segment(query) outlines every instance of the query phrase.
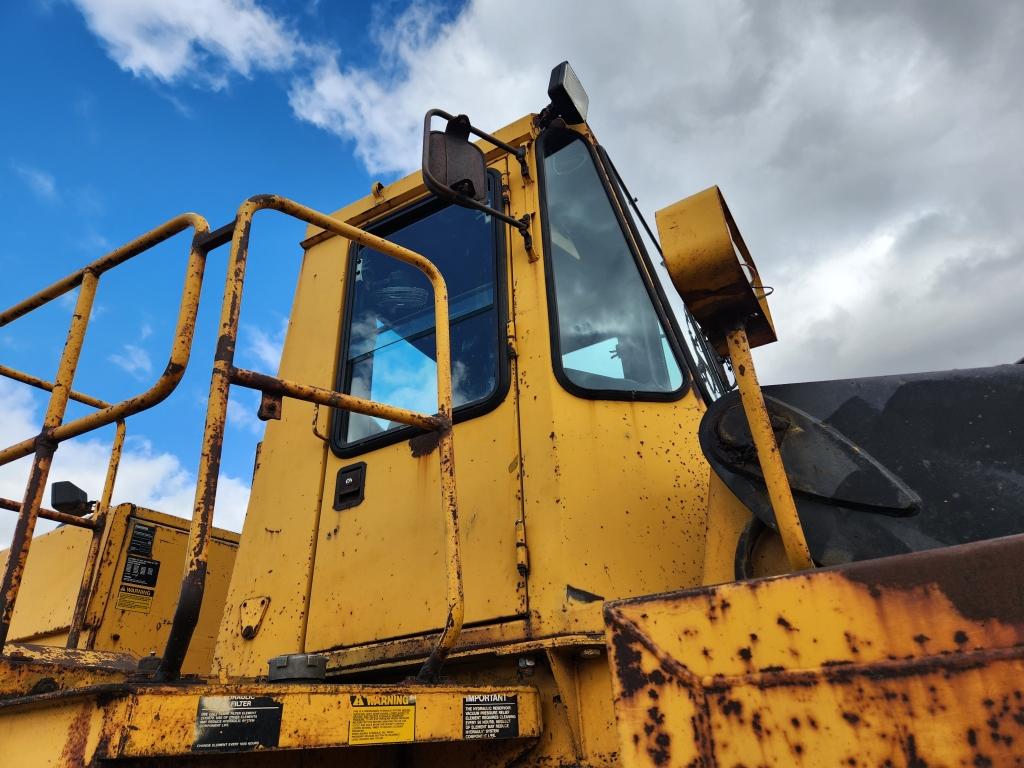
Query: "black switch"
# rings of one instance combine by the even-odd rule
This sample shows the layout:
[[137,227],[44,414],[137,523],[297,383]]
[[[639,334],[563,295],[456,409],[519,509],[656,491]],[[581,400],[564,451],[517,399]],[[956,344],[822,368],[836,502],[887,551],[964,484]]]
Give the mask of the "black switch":
[[363,501],[364,495],[366,465],[364,461],[346,466],[339,469],[337,476],[333,508],[338,512],[358,505]]

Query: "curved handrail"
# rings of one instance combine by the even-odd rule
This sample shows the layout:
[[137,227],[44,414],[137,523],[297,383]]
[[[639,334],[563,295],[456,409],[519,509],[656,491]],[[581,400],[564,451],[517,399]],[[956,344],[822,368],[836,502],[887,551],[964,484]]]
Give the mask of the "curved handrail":
[[[6,641],[54,453],[62,441],[123,419],[162,401],[177,387],[187,365],[193,338],[207,250],[203,243],[209,232],[207,220],[194,212],[180,215],[85,266],[0,314],[0,328],[79,287],[79,291],[40,434],[0,451],[0,466],[35,452],[0,586],[0,651]],[[175,334],[167,367],[154,385],[146,392],[67,423],[63,422],[100,277],[106,272],[188,228],[193,231]],[[118,434],[123,440],[123,429],[119,427]]]
[[[419,675],[420,680],[434,679],[457,640],[463,624],[465,608],[459,540],[452,425],[452,388],[447,286],[438,268],[422,255],[332,217],[277,195],[260,195],[248,199],[239,207],[233,235],[211,383],[185,567],[174,619],[155,679],[166,681],[177,679],[198,620],[203,598],[214,507],[230,385],[234,383],[268,393],[383,416],[394,421],[437,430],[443,508],[445,512],[447,621]],[[420,270],[431,283],[434,295],[438,412],[434,417],[370,401],[342,393],[290,382],[233,367],[252,220],[255,212],[269,208],[306,222],[404,262]]]

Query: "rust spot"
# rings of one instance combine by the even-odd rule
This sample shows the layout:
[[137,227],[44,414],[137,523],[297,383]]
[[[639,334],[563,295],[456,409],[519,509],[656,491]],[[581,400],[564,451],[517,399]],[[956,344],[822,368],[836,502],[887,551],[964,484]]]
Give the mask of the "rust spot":
[[751,720],[751,725],[754,732],[759,738],[762,738],[764,734],[764,729],[762,723],[760,712],[755,712]]
[[71,723],[68,729],[67,739],[61,755],[61,765],[85,765],[85,752],[89,733],[90,715],[90,705],[84,705]]
[[414,436],[409,440],[409,444],[412,457],[419,458],[428,455],[436,450],[444,433],[444,430],[433,430]]
[[742,715],[742,703],[737,700],[727,700],[722,708],[722,712],[726,715]]
[[916,747],[916,740],[915,735],[911,734],[906,737],[904,744],[904,750],[907,760],[907,768],[928,768],[928,763],[922,758],[918,754]]
[[670,744],[670,738],[668,734],[664,733],[659,733],[655,738],[656,747],[647,748],[648,753],[656,765],[666,765],[670,758],[669,746]]
[[647,687],[648,682],[641,665],[641,653],[636,647],[639,643],[638,638],[627,638],[625,629],[618,627],[612,636],[612,641],[616,663],[617,674],[624,698],[631,698],[640,690]]

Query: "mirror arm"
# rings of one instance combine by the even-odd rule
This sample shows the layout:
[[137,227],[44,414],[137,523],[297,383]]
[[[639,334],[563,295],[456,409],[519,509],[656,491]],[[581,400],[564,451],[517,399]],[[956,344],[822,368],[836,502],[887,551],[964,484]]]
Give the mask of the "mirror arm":
[[[469,197],[457,194],[444,185],[430,172],[427,160],[427,150],[432,118],[436,116],[448,121],[456,121],[456,117],[440,109],[431,109],[426,114],[424,121],[424,132],[422,172],[425,184],[429,190],[442,199],[463,206],[471,207],[492,215],[517,229],[523,237],[526,250],[532,252],[533,246],[529,213],[518,219]],[[529,170],[526,158],[526,148],[517,149],[493,136],[473,127],[467,118],[461,121],[463,127],[475,135],[516,157],[520,164],[524,177],[529,178]]]

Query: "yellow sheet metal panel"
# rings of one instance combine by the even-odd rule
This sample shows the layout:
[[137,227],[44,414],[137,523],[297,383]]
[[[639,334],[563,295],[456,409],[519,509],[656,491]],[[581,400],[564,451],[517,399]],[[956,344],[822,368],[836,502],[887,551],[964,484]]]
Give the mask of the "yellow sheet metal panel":
[[[35,538],[27,564],[11,626],[10,640],[24,641],[46,637],[57,639],[62,633],[66,636],[80,585],[81,575],[92,534],[90,530],[65,525]],[[0,561],[6,562],[7,550],[0,554]]]
[[[600,629],[600,600],[665,590],[700,583],[704,556],[708,467],[697,442],[696,429],[705,407],[692,388],[680,401],[666,403],[587,400],[570,395],[556,380],[552,368],[551,343],[543,260],[531,260],[519,237],[512,237],[518,377],[521,417],[526,535],[530,556],[529,600],[534,634]],[[510,167],[512,210],[538,210],[537,182],[523,180]],[[538,226],[533,248],[540,254],[542,247]]]
[[831,764],[912,766],[961,764],[984,765],[1015,764],[1024,734],[1024,700],[1019,682],[1024,671],[1024,604],[1018,565],[1024,554],[1024,537],[1017,536],[830,569],[615,603],[606,608],[620,741],[626,766],[704,764],[822,765]]
[[[359,460],[367,462],[365,500],[358,506],[338,512],[332,508],[332,493],[325,492],[311,599],[307,650],[330,648],[437,630],[445,620],[444,520],[439,503],[438,456],[436,452],[415,459],[406,440],[350,459],[329,457],[326,483],[332,492],[338,469]],[[468,623],[522,614],[525,610],[525,588],[516,563],[515,523],[520,514],[516,403],[512,392],[493,412],[456,425],[457,487],[463,542],[463,567]]]
[[[268,660],[274,656],[303,650],[308,613],[307,604],[315,550],[327,446],[312,430],[313,404],[289,399],[283,406],[282,420],[268,422],[259,454],[237,562],[219,631],[215,669],[229,675],[265,675]],[[335,237],[305,252],[279,369],[282,378],[333,389],[335,363],[339,339],[341,290],[346,242]],[[269,605],[258,632],[250,639],[243,638],[240,617],[241,603],[253,597],[269,597]],[[320,431],[327,430],[327,409],[320,408]]]
[[[101,563],[101,577],[96,590],[105,588],[99,622],[92,630],[91,647],[100,650],[121,651],[143,656],[151,652],[160,653],[169,631],[169,621],[176,605],[188,534],[188,522],[182,519],[129,505],[122,505],[112,510],[112,516],[123,521],[116,529],[121,535],[108,537]],[[238,535],[215,528],[209,563],[206,594],[200,618],[185,664],[185,670],[192,674],[208,672],[213,654],[213,647],[237,548]]]
[[89,765],[96,750],[103,724],[103,712],[95,708],[90,700],[72,700],[59,707],[39,707],[0,710],[0,742],[3,746],[3,761],[17,756],[8,764],[26,768],[78,768]]
[[704,556],[704,564],[701,582],[707,585],[730,582],[735,579],[735,559],[737,544],[744,528],[752,517],[751,512],[730,490],[714,472],[709,469],[709,483],[707,521],[707,533]]

